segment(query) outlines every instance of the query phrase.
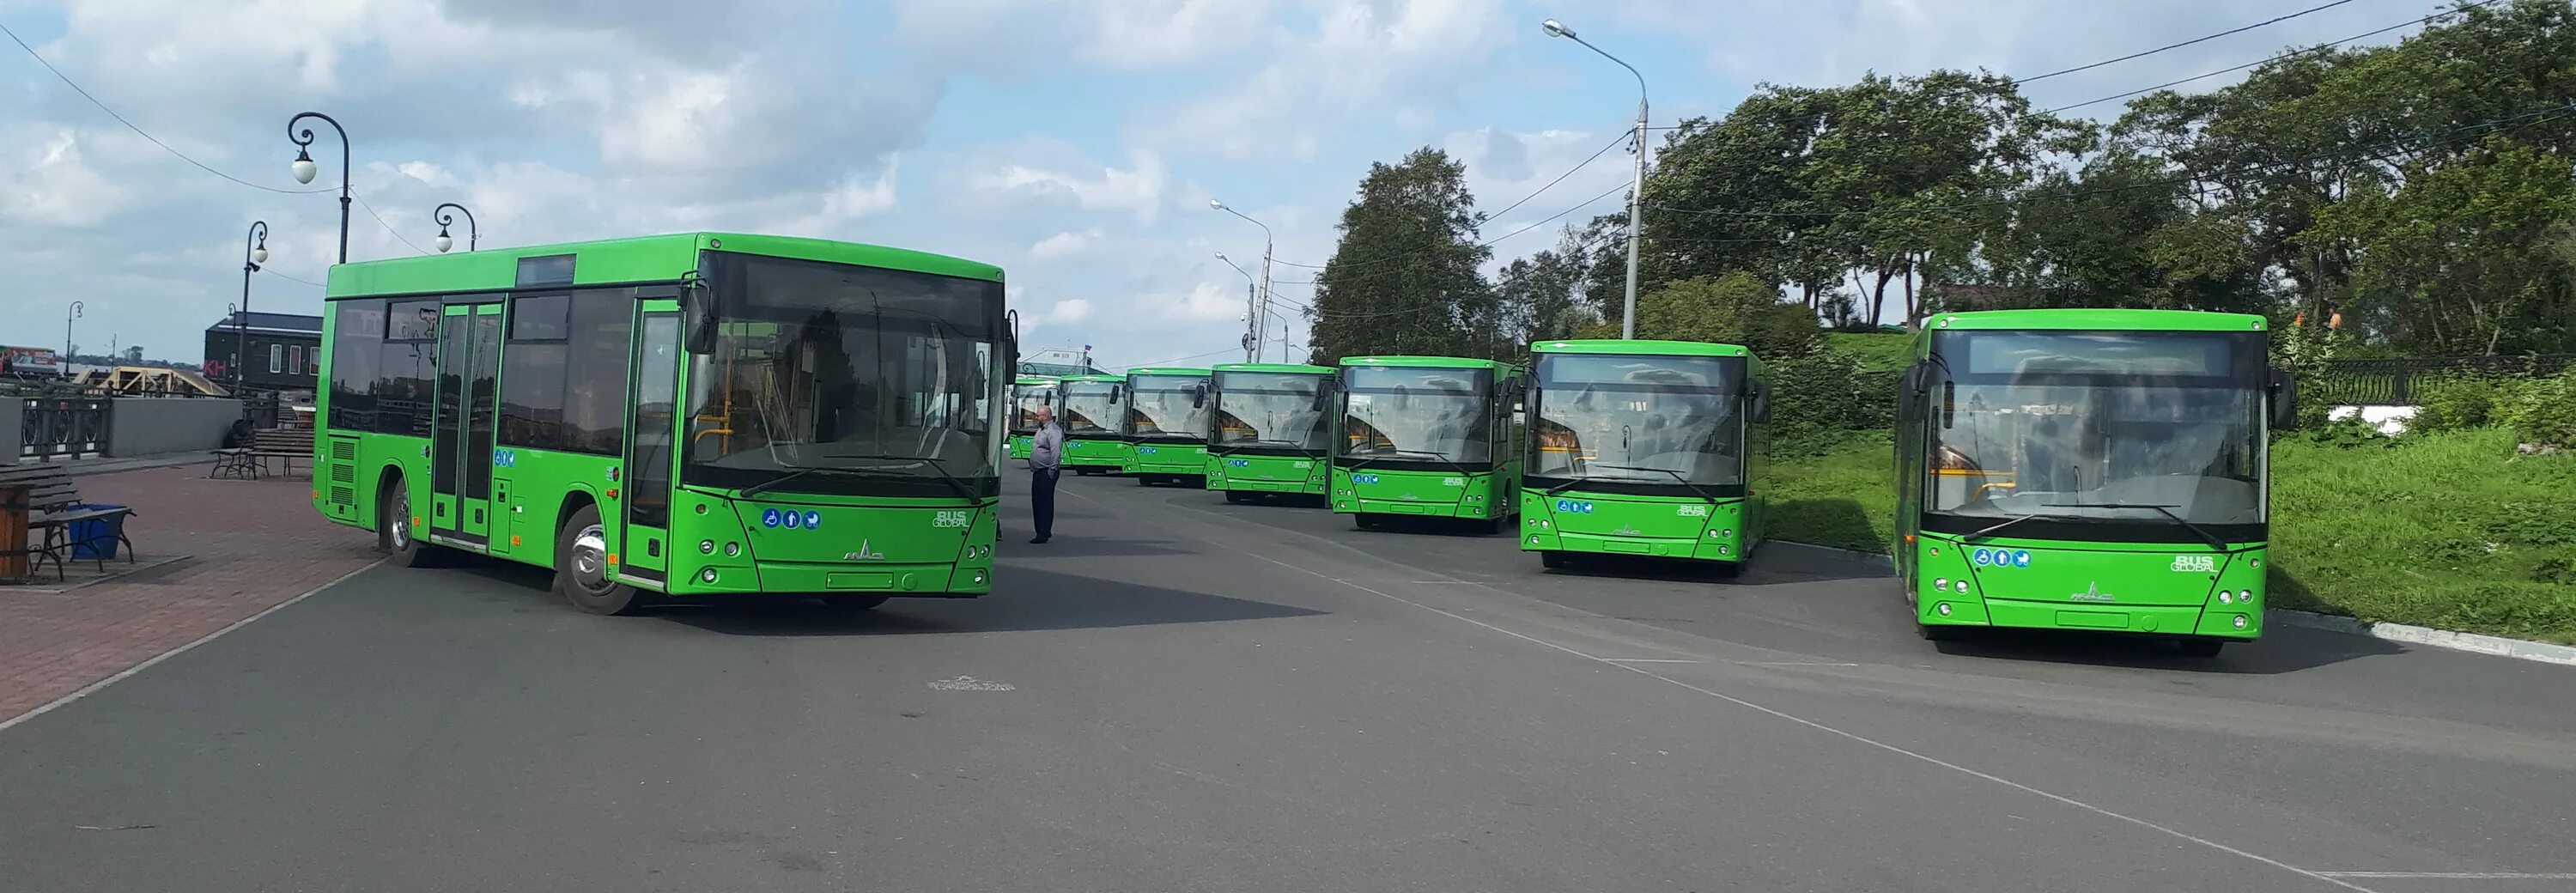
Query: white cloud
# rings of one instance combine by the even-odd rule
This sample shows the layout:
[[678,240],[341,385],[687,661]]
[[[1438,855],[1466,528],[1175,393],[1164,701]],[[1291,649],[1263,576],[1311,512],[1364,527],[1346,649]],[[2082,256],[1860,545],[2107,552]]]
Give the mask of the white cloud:
[[0,165],[9,171],[0,192],[0,219],[16,224],[49,227],[85,227],[98,225],[124,207],[132,192],[103,176],[85,159],[78,135],[69,128],[12,128],[0,134]]
[[1143,128],[1149,138],[1183,144],[1234,161],[1281,156],[1313,158],[1325,136],[1314,131],[1315,122],[1340,121],[1356,124],[1373,118],[1351,114],[1356,108],[1399,117],[1421,114],[1421,104],[1440,102],[1451,86],[1471,78],[1494,49],[1516,39],[1500,4],[1484,0],[1425,0],[1393,5],[1367,0],[1334,0],[1322,7],[1313,33],[1280,35],[1261,51],[1270,62],[1248,78],[1211,96],[1187,103],[1166,120]]
[[1131,167],[1123,169],[1072,158],[1063,166],[1049,166],[1044,162],[1027,163],[1013,162],[1001,163],[972,176],[970,186],[1008,201],[1066,201],[1086,211],[1128,211],[1141,223],[1154,223],[1162,209],[1171,178],[1159,154],[1138,148],[1129,153]]
[[1057,233],[1038,242],[1029,249],[1029,256],[1034,260],[1045,260],[1073,256],[1083,251],[1090,244],[1090,237],[1084,234],[1067,231]]
[[1043,321],[1051,323],[1077,323],[1091,318],[1094,306],[1090,300],[1078,298],[1069,298],[1057,301],[1040,317]]

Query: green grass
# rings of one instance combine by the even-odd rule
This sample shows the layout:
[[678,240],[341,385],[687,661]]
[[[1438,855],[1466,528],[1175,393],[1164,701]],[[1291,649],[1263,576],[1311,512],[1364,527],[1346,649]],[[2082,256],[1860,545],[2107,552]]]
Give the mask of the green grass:
[[1858,359],[1865,371],[1893,372],[1903,370],[1909,363],[1907,352],[1910,336],[1898,333],[1829,332],[1824,335],[1829,348]]
[[[2518,457],[2511,432],[2491,428],[2404,437],[2391,446],[2342,447],[2287,437],[2273,447],[2272,603],[2280,607],[2518,638],[2576,644],[2576,454]],[[1855,434],[1812,455],[1774,458],[1769,537],[1875,552],[1887,551],[1893,514],[1890,445],[1884,433]]]

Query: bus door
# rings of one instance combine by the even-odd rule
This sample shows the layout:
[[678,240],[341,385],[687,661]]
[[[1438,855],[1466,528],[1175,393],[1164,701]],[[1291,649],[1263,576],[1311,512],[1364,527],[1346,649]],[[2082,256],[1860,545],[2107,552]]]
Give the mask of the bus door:
[[640,302],[630,379],[631,397],[621,486],[624,491],[624,530],[617,540],[624,555],[616,573],[646,584],[666,585],[671,502],[675,464],[676,417],[681,408],[677,395],[681,353],[678,308],[674,300],[648,299]]
[[495,465],[509,465],[511,451],[494,449],[495,404],[501,337],[498,303],[446,306],[439,332],[439,378],[432,454],[433,504],[431,535],[478,548],[488,545],[491,527],[490,510]]

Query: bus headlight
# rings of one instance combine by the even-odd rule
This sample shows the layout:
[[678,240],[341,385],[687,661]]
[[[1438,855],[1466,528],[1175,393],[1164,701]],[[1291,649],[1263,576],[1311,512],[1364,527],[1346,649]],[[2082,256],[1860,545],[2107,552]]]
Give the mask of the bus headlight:
[[2245,630],[2248,626],[2248,620],[2246,615],[2235,615],[2232,621],[2233,627],[2239,630]]
[[723,546],[724,553],[728,557],[735,557],[739,556],[741,549],[739,543],[729,542]]
[[1935,611],[1939,616],[1946,617],[1952,613],[1951,607],[1947,602],[1936,603]]
[[711,540],[702,540],[700,547],[701,554],[712,554],[715,549],[715,543]]
[[2233,592],[2221,589],[2217,595],[2217,600],[2222,604],[2231,604],[2234,600]]
[[1933,584],[1936,591],[1947,591],[1949,582],[1947,578],[1937,578]]
[[718,571],[714,568],[705,568],[699,576],[702,582],[711,584],[717,581],[718,577]]
[[1957,593],[1968,593],[1970,589],[1970,581],[1964,578],[1962,578],[1954,582],[1954,588]]
[[2250,589],[2238,591],[2238,602],[2241,604],[2251,604],[2255,597]]

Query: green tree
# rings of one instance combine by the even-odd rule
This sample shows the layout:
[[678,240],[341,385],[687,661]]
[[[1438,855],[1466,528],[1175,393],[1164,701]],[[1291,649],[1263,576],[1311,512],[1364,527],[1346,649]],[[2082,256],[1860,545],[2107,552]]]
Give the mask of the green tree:
[[1394,353],[1493,356],[1517,336],[1479,270],[1492,253],[1477,238],[1481,217],[1473,211],[1473,197],[1464,182],[1464,165],[1435,148],[1412,151],[1398,164],[1373,163],[1339,225],[1341,240],[1317,279],[1315,299],[1309,311],[1311,361],[1328,365],[1345,356]]
[[[1822,332],[1813,313],[1801,304],[1783,302],[1778,289],[1746,273],[1737,272],[1714,278],[1703,277],[1676,281],[1639,297],[1635,335],[1640,338],[1734,344],[1746,346],[1765,359],[1784,359],[1812,353],[1822,345]],[[1611,320],[1587,326],[1580,337],[1617,338],[1618,322]]]

